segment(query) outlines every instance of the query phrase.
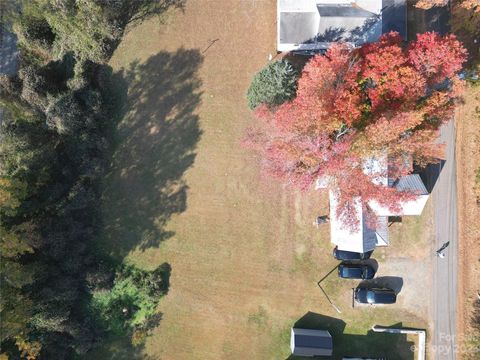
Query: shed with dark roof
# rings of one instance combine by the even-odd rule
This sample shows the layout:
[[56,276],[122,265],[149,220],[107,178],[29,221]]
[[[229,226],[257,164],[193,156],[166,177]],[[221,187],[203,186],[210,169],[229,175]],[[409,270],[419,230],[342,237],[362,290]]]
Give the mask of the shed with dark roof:
[[298,356],[310,357],[319,356],[331,356],[333,352],[333,341],[330,333],[326,330],[320,330],[296,328],[291,328],[291,350],[293,355]]

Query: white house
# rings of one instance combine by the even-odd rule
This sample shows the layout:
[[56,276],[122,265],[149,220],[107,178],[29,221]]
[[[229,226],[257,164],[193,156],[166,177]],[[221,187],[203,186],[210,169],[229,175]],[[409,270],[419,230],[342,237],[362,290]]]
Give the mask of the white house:
[[391,31],[398,31],[404,38],[406,33],[406,11],[405,0],[277,0],[277,50],[281,52],[286,51],[319,51],[327,49],[332,41],[341,41],[349,43],[353,46],[357,46],[367,42],[377,41],[381,34]]
[[[360,225],[354,231],[343,224],[342,220],[337,217],[338,195],[334,190],[329,190],[330,212],[331,242],[341,250],[363,253],[374,250],[376,246],[389,246],[388,227],[388,216],[420,215],[425,207],[429,194],[419,174],[411,174],[395,180],[388,178],[387,173],[388,167],[386,156],[381,157],[373,157],[365,162],[363,171],[368,174],[374,177],[373,182],[380,185],[394,187],[400,191],[408,191],[416,194],[414,199],[402,202],[398,204],[399,211],[392,211],[388,208],[381,206],[377,201],[368,201],[368,207],[376,216],[376,224],[373,226],[366,221],[366,217],[364,213],[361,198],[353,199],[356,215]],[[323,179],[317,179],[316,189],[324,189],[327,182]]]
[[361,201],[359,198],[354,200],[355,204],[356,215],[359,220],[359,225],[355,231],[353,231],[344,225],[342,221],[336,217],[337,211],[337,198],[334,191],[330,191],[329,195],[330,203],[330,215],[331,237],[331,242],[337,246],[339,250],[342,250],[363,253],[374,250],[376,246],[386,246],[389,244],[388,233],[388,216],[378,216],[375,227],[369,226],[363,213]]

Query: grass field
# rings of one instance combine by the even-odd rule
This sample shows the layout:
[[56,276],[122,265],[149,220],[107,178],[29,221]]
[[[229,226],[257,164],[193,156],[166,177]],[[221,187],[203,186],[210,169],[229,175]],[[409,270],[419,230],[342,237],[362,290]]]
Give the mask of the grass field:
[[[170,13],[163,21],[152,19],[130,30],[110,63],[128,87],[124,117],[117,129],[117,146],[112,161],[112,170],[106,179],[104,198],[105,228],[102,238],[104,248],[117,257],[151,269],[167,261],[172,267],[170,292],[159,304],[162,320],[142,348],[129,350],[125,340],[114,341],[88,357],[98,359],[283,359],[289,358],[289,330],[293,324],[330,328],[334,334],[336,355],[389,355],[389,359],[413,359],[408,338],[367,333],[373,324],[428,327],[425,314],[410,312],[398,307],[351,309],[351,289],[356,283],[339,281],[334,272],[324,283],[325,290],[343,313],[339,315],[327,301],[316,282],[337,265],[332,256],[328,225],[317,229],[312,223],[315,217],[327,212],[326,197],[316,192],[299,193],[274,181],[266,181],[259,176],[258,159],[239,145],[246,128],[254,122],[244,95],[253,74],[267,63],[269,54],[275,54],[275,1],[234,0],[228,1],[196,0],[188,2],[185,12]],[[412,226],[417,243],[422,244],[422,228]],[[405,231],[397,231],[397,237],[406,243]],[[384,258],[389,256],[388,250],[381,250]]]

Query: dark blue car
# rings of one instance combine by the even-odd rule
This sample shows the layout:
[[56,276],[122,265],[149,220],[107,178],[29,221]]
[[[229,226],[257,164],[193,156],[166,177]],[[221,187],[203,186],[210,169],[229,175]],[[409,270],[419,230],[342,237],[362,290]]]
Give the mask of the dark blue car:
[[338,276],[342,278],[353,279],[372,279],[375,275],[375,270],[371,266],[364,264],[359,263],[359,264],[346,263],[342,262],[338,268]]
[[394,290],[387,288],[377,288],[357,287],[355,290],[354,297],[357,302],[365,304],[394,304],[396,301],[396,294]]
[[369,259],[373,251],[371,251],[364,253],[360,253],[341,250],[338,250],[338,247],[335,247],[333,251],[333,256],[338,260],[360,260]]

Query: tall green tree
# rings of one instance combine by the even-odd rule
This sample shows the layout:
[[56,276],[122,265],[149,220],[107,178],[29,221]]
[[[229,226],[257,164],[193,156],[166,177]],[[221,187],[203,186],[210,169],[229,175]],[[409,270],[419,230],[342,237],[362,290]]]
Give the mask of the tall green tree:
[[279,61],[271,62],[264,68],[257,73],[256,73],[247,92],[248,105],[252,110],[262,104],[265,104],[271,107],[280,105],[286,101],[292,99],[295,95],[297,87],[298,73],[294,67],[287,60],[281,60]]

